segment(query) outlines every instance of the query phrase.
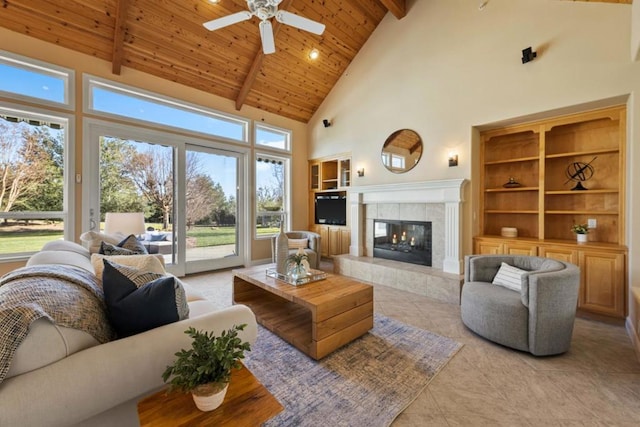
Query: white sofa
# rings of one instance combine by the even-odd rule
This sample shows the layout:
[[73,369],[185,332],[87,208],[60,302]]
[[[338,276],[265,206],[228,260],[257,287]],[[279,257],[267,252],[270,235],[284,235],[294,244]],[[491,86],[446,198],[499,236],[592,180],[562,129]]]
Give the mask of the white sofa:
[[[183,332],[190,326],[200,329],[211,330],[217,333],[243,323],[249,325],[239,334],[243,339],[253,344],[257,334],[256,318],[248,307],[238,304],[220,311],[195,290],[185,285],[190,314],[188,319],[163,326],[129,337],[100,344],[90,335],[81,331],[57,326],[43,318],[32,323],[29,334],[16,351],[7,377],[0,385],[0,427],[53,426],[138,426],[137,405],[139,400],[164,386],[161,376],[167,365],[173,363],[177,350],[190,347],[190,338]],[[76,243],[57,241],[47,245],[29,260],[28,265],[55,264],[73,265],[95,272],[90,261],[89,251]]]

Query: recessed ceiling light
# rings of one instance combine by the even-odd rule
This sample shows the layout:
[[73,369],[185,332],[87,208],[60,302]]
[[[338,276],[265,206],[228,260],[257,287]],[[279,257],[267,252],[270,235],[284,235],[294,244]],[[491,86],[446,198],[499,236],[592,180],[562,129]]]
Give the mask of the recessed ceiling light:
[[219,0],[209,0],[210,3],[215,4],[219,3],[221,1]]
[[309,53],[309,59],[314,60],[315,60],[319,57],[320,53],[318,50],[318,49],[313,48]]

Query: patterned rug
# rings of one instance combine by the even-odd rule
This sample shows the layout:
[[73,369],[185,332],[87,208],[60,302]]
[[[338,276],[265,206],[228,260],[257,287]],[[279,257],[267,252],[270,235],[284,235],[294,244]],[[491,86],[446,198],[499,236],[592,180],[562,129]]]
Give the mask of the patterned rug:
[[458,342],[377,314],[374,320],[374,328],[362,337],[319,361],[311,359],[264,328],[259,327],[258,339],[246,357],[244,363],[286,409],[268,422],[264,426],[350,426],[388,426],[421,392],[463,345]]

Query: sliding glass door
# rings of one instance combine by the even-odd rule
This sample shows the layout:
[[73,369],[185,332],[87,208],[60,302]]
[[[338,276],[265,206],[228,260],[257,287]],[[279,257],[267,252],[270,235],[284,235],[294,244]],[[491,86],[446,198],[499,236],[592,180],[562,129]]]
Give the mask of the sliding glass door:
[[104,221],[106,213],[139,212],[144,213],[144,230],[139,230],[138,238],[150,253],[163,255],[168,270],[177,275],[237,266],[244,264],[244,231],[237,224],[243,224],[243,196],[240,191],[244,153],[227,151],[205,146],[213,144],[204,141],[196,145],[197,140],[162,132],[96,122],[88,124],[85,150],[84,171],[85,230],[104,231]]
[[228,151],[217,150],[200,146],[188,145],[186,149],[186,173],[185,218],[186,253],[187,273],[202,271],[233,266],[242,264],[242,260],[239,256],[243,233],[238,221],[240,213],[238,207],[241,154]]

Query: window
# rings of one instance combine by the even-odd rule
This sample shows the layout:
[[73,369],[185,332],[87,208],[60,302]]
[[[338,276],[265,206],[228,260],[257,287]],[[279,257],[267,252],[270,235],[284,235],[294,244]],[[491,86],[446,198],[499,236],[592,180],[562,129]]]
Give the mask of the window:
[[384,165],[391,169],[405,169],[405,156],[393,153],[389,153],[385,152],[386,153],[382,153],[382,161]]
[[75,79],[73,71],[54,66],[6,52],[0,50],[0,92],[5,92],[9,98],[25,99],[43,104],[73,107],[73,94],[71,82]]
[[289,151],[291,150],[290,143],[290,139],[291,135],[290,131],[283,130],[260,124],[255,124],[255,144],[257,145]]
[[289,209],[287,197],[287,179],[289,172],[289,159],[278,157],[270,155],[258,154],[256,157],[255,169],[256,189],[256,237],[269,237],[278,232],[282,221],[286,221]]
[[171,99],[140,90],[119,85],[112,84],[85,76],[85,90],[88,94],[88,100],[87,105],[90,112],[101,113],[158,124],[176,129],[185,130],[225,138],[246,143],[249,120],[242,119],[185,103],[181,101]]
[[11,255],[25,255],[38,251],[48,241],[72,236],[68,196],[70,185],[65,178],[69,175],[68,166],[70,157],[68,147],[69,119],[0,107],[0,200],[0,257]]

